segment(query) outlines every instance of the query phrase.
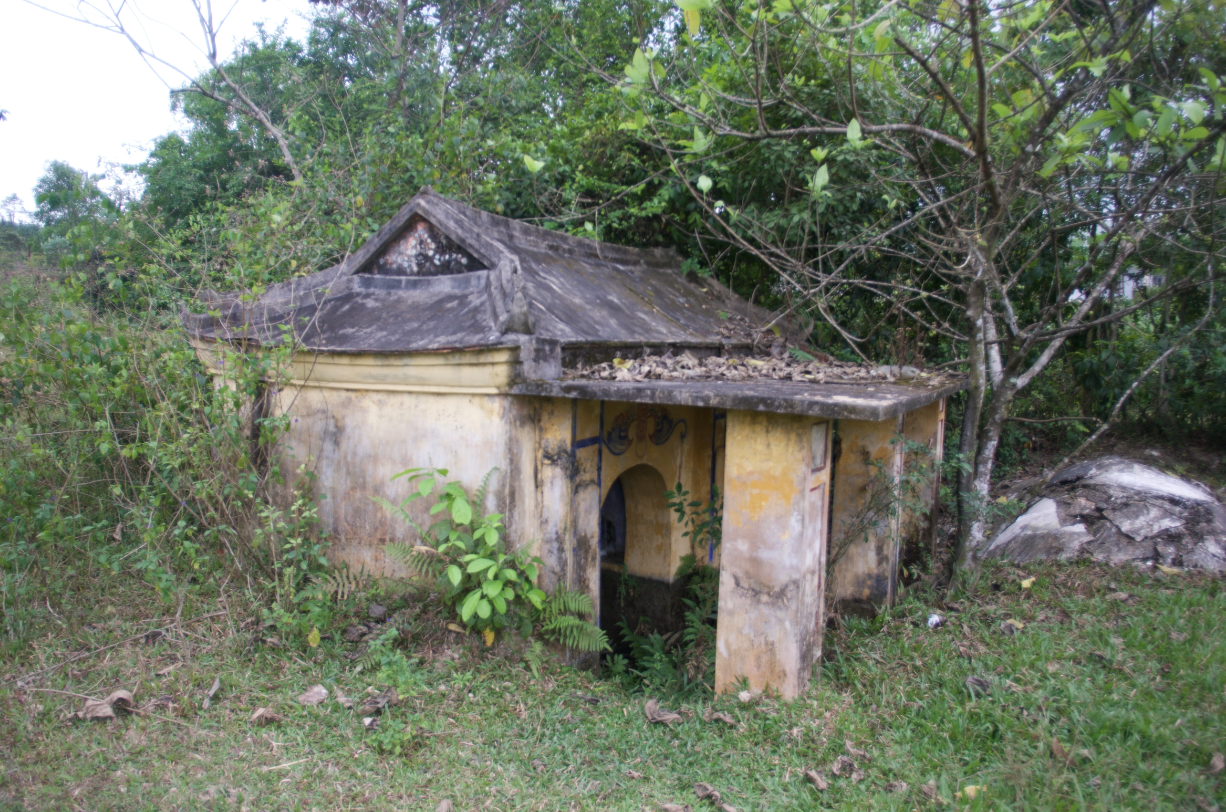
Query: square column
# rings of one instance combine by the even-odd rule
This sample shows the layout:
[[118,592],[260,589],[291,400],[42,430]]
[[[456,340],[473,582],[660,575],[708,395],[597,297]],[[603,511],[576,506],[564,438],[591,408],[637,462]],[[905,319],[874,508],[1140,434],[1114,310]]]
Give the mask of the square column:
[[716,663],[716,692],[734,690],[743,677],[752,690],[772,690],[788,700],[802,693],[820,656],[824,615],[824,584],[830,468],[830,421],[799,416],[745,411],[728,411],[724,479],[725,492]]
[[892,604],[896,593],[901,518],[898,514],[899,480],[903,464],[903,444],[892,442],[903,433],[902,416],[882,421],[840,420],[838,427],[839,453],[834,472],[830,553],[833,570],[831,587],[836,605],[841,612],[873,617],[881,608]]

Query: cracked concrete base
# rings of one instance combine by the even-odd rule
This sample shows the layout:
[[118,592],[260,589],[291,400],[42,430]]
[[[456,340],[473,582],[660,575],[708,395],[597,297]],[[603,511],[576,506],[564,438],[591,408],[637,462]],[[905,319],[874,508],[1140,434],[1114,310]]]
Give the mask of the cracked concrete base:
[[1226,572],[1226,510],[1208,489],[1198,483],[1185,481],[1143,464],[1115,457],[1105,457],[1072,466],[1058,473],[1028,510],[992,537],[980,556],[1022,563],[1041,560],[1067,560],[1086,558],[1115,565],[1125,564],[1196,568],[1218,573]]

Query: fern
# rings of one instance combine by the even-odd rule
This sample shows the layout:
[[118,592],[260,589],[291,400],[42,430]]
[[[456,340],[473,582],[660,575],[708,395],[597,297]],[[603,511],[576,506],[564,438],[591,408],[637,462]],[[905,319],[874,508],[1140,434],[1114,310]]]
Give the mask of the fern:
[[588,618],[594,615],[594,605],[590,596],[581,592],[564,588],[559,588],[542,603],[539,613],[541,632],[546,638],[570,648],[585,652],[597,652],[611,650],[607,634]]
[[583,652],[595,652],[610,651],[611,649],[606,633],[592,622],[572,615],[562,614],[542,625],[542,634],[565,646]]
[[803,362],[812,362],[817,360],[816,357],[796,347],[792,347],[787,350],[796,360]]
[[547,661],[548,653],[543,643],[538,640],[533,640],[524,652],[523,658],[524,662],[532,673],[534,677],[539,679],[541,670]]
[[499,470],[497,467],[493,467],[485,475],[480,486],[476,492],[472,504],[474,511],[474,518],[477,522],[485,516],[483,508],[486,498],[489,482],[495,472]]
[[316,580],[325,596],[334,598],[338,602],[342,602],[364,588],[367,583],[363,573],[354,573],[346,568],[329,573],[324,579]]
[[543,618],[547,622],[563,615],[569,615],[590,616],[594,614],[594,606],[591,598],[588,594],[574,590],[560,587],[547,599],[542,608]]
[[385,545],[385,553],[393,560],[406,566],[414,576],[424,578],[436,578],[441,577],[446,563],[444,557],[436,550],[426,545],[415,545],[399,542],[393,542]]

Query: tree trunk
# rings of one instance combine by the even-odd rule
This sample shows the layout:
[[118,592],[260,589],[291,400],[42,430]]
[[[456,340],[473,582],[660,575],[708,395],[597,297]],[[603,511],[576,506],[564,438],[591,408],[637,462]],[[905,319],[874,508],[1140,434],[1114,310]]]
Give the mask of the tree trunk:
[[977,273],[968,290],[967,314],[969,327],[968,363],[970,370],[970,382],[962,423],[959,452],[961,457],[957,484],[958,524],[958,544],[952,563],[961,565],[968,550],[973,526],[980,520],[981,506],[975,500],[975,463],[979,455],[979,427],[987,386],[987,366],[984,340],[986,286],[981,273]]

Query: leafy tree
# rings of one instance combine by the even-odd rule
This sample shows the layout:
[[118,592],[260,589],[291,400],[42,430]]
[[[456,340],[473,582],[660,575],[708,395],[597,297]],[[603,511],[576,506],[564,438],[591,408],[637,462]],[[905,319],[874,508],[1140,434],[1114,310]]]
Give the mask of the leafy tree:
[[[978,0],[897,3],[748,2],[740,5],[684,0],[682,17],[668,20],[648,38],[656,49],[637,48],[622,75],[604,74],[626,95],[625,127],[665,156],[700,212],[707,243],[727,245],[767,270],[780,295],[861,356],[880,348],[881,326],[891,325],[896,349],[913,333],[917,343],[944,348],[971,373],[961,441],[961,536],[968,547],[980,543],[986,530],[982,514],[1002,433],[1018,394],[1044,372],[1072,337],[1109,325],[1170,296],[1192,302],[1172,339],[1181,343],[1215,305],[1211,285],[1220,227],[1214,214],[1221,205],[1226,96],[1219,77],[1221,10],[1196,2],[1132,0],[1058,4],[1034,0],[989,7]],[[1138,303],[1116,307],[1111,294],[1147,257],[1162,258],[1169,280]]]

